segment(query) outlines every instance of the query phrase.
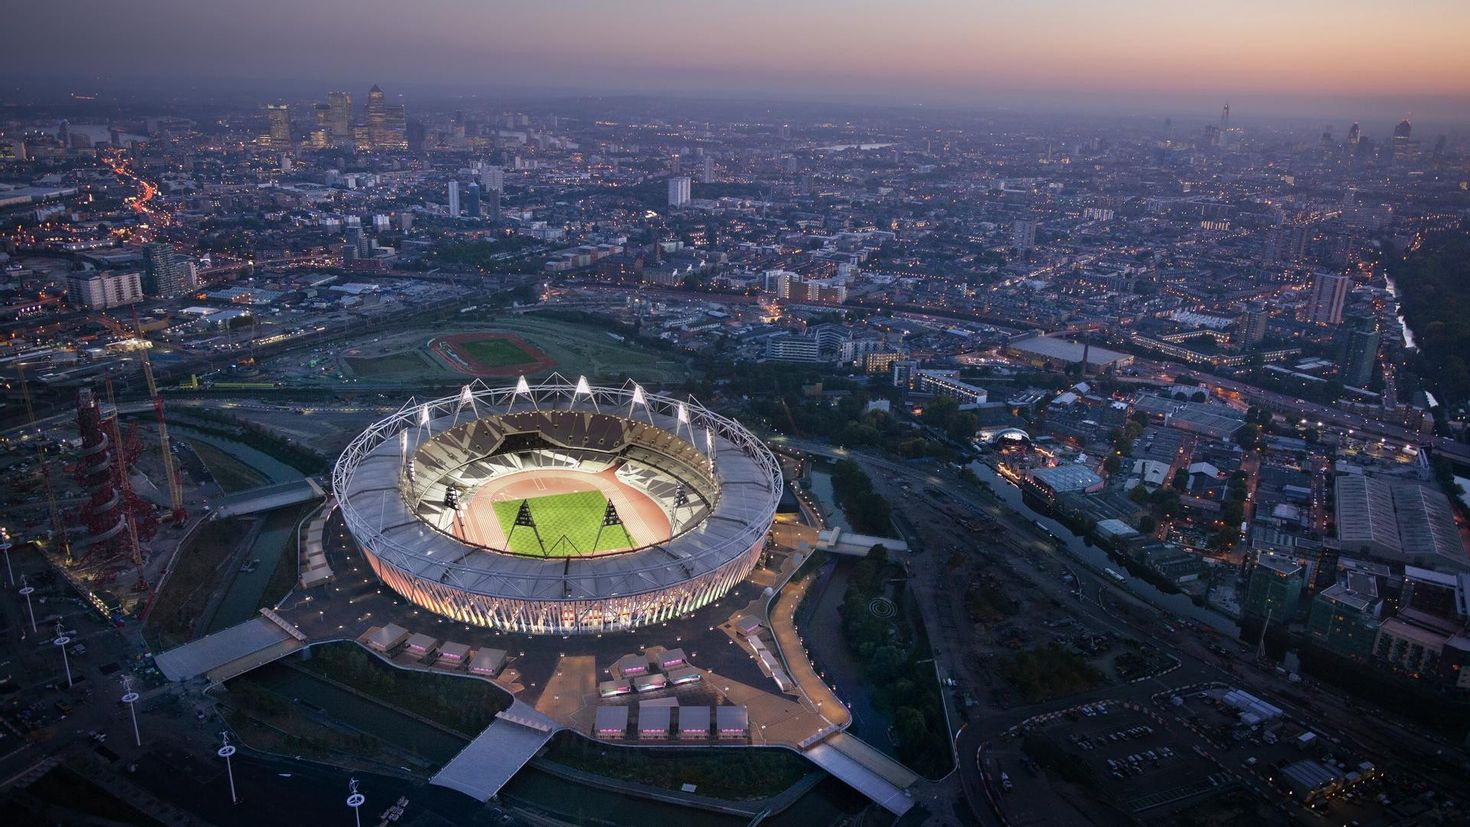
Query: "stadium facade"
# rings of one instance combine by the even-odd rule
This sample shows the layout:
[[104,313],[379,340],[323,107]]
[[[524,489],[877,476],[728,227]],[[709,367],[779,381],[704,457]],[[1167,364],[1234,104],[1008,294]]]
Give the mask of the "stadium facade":
[[[782,491],[781,467],[769,449],[741,425],[694,402],[651,393],[631,382],[621,387],[594,386],[554,375],[541,384],[498,388],[469,384],[459,394],[422,402],[414,400],[364,431],[346,448],[333,470],[333,489],[349,533],[379,580],[416,605],[462,622],[531,634],[591,634],[635,628],[673,618],[715,601],[748,576],[765,545]],[[615,474],[618,481],[640,491],[668,515],[670,531],[651,544],[604,553],[527,553],[467,540],[453,528],[477,489],[505,475],[535,475],[539,469]]]

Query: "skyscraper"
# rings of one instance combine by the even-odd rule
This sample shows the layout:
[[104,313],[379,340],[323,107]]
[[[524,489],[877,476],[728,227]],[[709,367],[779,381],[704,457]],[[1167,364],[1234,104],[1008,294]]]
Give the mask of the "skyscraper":
[[274,147],[284,148],[291,146],[291,126],[289,106],[284,104],[266,106],[268,125],[268,135],[269,143]]
[[1269,317],[1269,311],[1263,303],[1251,302],[1241,320],[1241,344],[1245,347],[1251,347],[1259,344],[1265,339]]
[[1307,320],[1320,325],[1339,325],[1342,321],[1342,311],[1351,282],[1347,276],[1323,272],[1314,274],[1311,293],[1307,307]]
[[169,245],[161,243],[154,243],[144,246],[145,270],[141,282],[142,291],[148,295],[162,297],[173,297],[194,289],[197,285],[197,274],[193,262],[176,254]]
[[403,150],[407,148],[406,129],[406,115],[403,105],[388,105],[384,93],[379,86],[375,85],[370,90],[364,111],[367,142],[370,148],[376,150]]
[[490,189],[487,193],[488,206],[487,208],[488,218],[492,221],[499,221],[501,218],[501,196],[502,194],[500,189]]
[[483,189],[503,192],[504,188],[504,167],[497,165],[485,165],[480,172],[480,181]]
[[1363,389],[1371,382],[1376,364],[1381,337],[1374,317],[1371,313],[1353,314],[1348,318],[1339,338],[1338,356],[1339,376],[1344,385]]
[[1408,160],[1413,154],[1417,146],[1412,137],[1412,124],[1406,119],[1400,122],[1394,129],[1392,137],[1392,156],[1394,160]]
[[701,183],[708,184],[713,182],[714,175],[713,166],[713,157],[707,154],[702,158]]
[[668,202],[670,207],[681,208],[689,203],[691,196],[691,179],[687,177],[675,177],[668,180]]
[[327,99],[327,112],[325,117],[327,133],[332,143],[337,146],[347,146],[352,144],[354,121],[353,116],[352,99],[350,93],[343,91],[329,92]]
[[451,180],[448,184],[448,216],[457,218],[460,214],[460,201],[459,182]]
[[481,189],[477,183],[470,183],[467,188],[466,195],[466,215],[472,218],[479,218],[481,215]]
[[1034,220],[1023,219],[1014,221],[1012,226],[1011,239],[1011,247],[1020,252],[1024,252],[1035,246],[1036,224]]

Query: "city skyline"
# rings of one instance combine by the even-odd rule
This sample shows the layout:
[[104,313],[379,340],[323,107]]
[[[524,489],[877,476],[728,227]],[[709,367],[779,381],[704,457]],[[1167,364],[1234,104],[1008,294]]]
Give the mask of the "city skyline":
[[[789,7],[763,0],[744,5],[739,16],[656,1],[631,10],[577,2],[576,10],[435,1],[406,18],[377,0],[350,4],[329,0],[301,9],[274,1],[221,10],[170,0],[151,0],[123,8],[80,1],[19,9],[12,21],[34,35],[8,49],[0,66],[18,87],[44,80],[87,85],[137,82],[201,90],[250,84],[345,83],[366,75],[399,86],[426,85],[452,89],[532,89],[579,93],[696,94],[908,104],[1116,110],[1119,114],[1179,111],[1227,98],[1255,115],[1349,116],[1364,119],[1460,120],[1470,101],[1470,56],[1456,46],[1456,35],[1470,25],[1470,9],[1437,0],[1413,16],[1368,3],[1215,4],[1186,8],[1140,0],[1095,9],[1068,1],[1017,7],[929,0],[902,8],[865,7],[860,14],[823,0]],[[80,32],[71,24],[81,13],[93,23]],[[50,58],[67,49],[64,69]]]

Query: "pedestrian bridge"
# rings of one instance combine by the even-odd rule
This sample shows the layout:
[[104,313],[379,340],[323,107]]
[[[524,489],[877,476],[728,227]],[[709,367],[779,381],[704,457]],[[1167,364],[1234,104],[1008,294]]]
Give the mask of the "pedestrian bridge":
[[487,728],[430,779],[430,783],[456,790],[482,802],[492,798],[548,742],[559,727],[554,721],[520,700],[516,700],[510,709],[499,713]]
[[253,514],[322,499],[326,495],[319,484],[311,477],[265,486],[229,495],[216,501],[214,507],[214,518],[221,519]]
[[307,645],[305,636],[291,624],[268,610],[262,610],[262,615],[158,654],[154,661],[166,679],[173,681],[183,681],[205,676],[213,683],[221,683],[233,677],[302,649]]
[[915,803],[904,791],[920,779],[915,773],[856,737],[843,732],[839,733],[802,752],[807,758],[832,775],[838,778],[896,816],[902,817]]

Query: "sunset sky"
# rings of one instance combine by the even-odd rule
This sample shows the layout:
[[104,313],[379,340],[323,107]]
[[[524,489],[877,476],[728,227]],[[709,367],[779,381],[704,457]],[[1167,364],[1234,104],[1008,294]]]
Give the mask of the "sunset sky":
[[948,104],[1080,99],[1134,100],[1145,106],[1152,96],[1267,101],[1279,109],[1304,100],[1354,101],[1392,109],[1427,108],[1447,117],[1470,102],[1470,1],[1439,0],[1386,3],[1381,0],[1110,0],[1008,0],[913,0],[881,3],[858,0],[666,0],[499,2],[488,0],[141,0],[102,3],[79,0],[23,0],[6,11],[7,25],[25,33],[0,49],[0,73],[17,78],[63,75],[130,79],[249,80],[333,83],[420,83],[611,91],[748,93]]

